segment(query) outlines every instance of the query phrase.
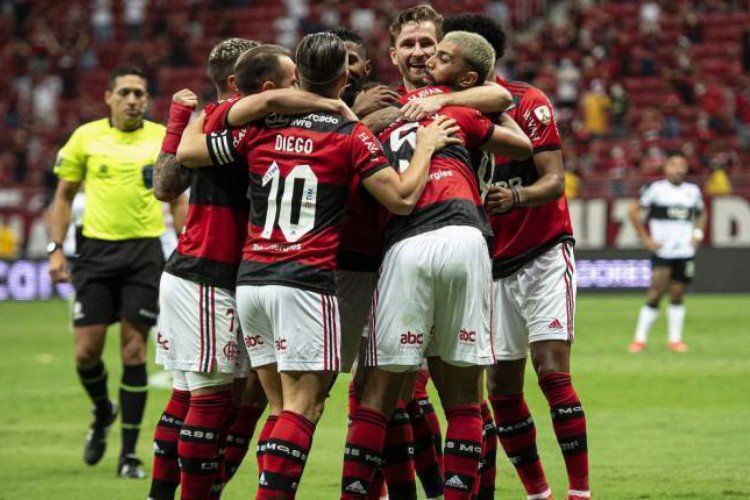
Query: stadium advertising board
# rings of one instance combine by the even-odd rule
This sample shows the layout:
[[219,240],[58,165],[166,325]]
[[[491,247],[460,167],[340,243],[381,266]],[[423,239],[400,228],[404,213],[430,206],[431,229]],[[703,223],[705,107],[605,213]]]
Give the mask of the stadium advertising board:
[[[628,198],[609,199],[596,198],[570,200],[570,211],[576,237],[577,277],[579,290],[618,290],[641,289],[647,286],[650,272],[650,263],[636,232],[628,220],[628,209],[632,200]],[[36,300],[69,295],[73,290],[69,284],[53,285],[48,278],[45,249],[47,237],[41,212],[40,192],[30,197],[0,189],[0,222],[10,228],[16,234],[26,260],[0,260],[0,300]],[[697,275],[693,287],[696,291],[750,292],[750,277],[746,267],[737,264],[747,261],[750,256],[750,202],[742,196],[726,196],[706,200],[709,216],[704,247],[697,255]]]

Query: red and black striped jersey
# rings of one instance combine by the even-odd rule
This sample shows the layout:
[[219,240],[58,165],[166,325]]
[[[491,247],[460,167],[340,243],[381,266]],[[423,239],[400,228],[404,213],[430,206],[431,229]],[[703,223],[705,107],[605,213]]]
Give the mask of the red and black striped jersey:
[[[490,240],[492,235],[483,206],[479,178],[479,164],[475,158],[474,152],[488,141],[494,131],[494,124],[477,110],[465,107],[449,106],[442,109],[437,113],[455,119],[461,128],[457,134],[464,142],[460,145],[450,145],[433,156],[430,166],[428,182],[413,212],[407,216],[391,216],[386,228],[385,239],[387,247],[405,238],[450,225],[456,225],[476,227]],[[416,130],[421,125],[429,125],[436,116],[431,116],[420,122],[397,121],[381,133],[380,138],[387,156],[402,173],[408,166],[416,145]],[[413,98],[450,91],[447,87],[430,86],[419,89],[403,96],[400,100],[402,104]]]
[[386,219],[382,205],[366,190],[358,178],[355,178],[351,185],[342,227],[341,239],[338,256],[338,269],[347,271],[366,272],[377,272],[382,261],[383,247],[383,232]]
[[391,168],[376,138],[366,127],[337,114],[325,113],[313,113],[303,116],[287,116],[273,115],[240,129],[211,134],[207,138],[209,151],[215,164],[219,165],[243,159],[249,171],[249,195],[251,202],[248,231],[237,281],[238,285],[286,285],[324,293],[334,293],[334,273],[341,234],[341,224],[353,177],[364,179],[383,168]]
[[[559,199],[537,207],[515,209],[504,214],[489,216],[494,234],[493,259],[493,277],[497,279],[510,275],[526,263],[540,255],[559,242],[574,239],[566,197],[564,195]],[[561,149],[561,142],[552,105],[544,93],[531,85],[521,82],[507,82],[498,76],[497,82],[509,90],[513,98],[513,105],[507,112],[531,140],[534,154]],[[528,186],[537,181],[539,176],[533,157],[520,161],[513,160],[496,155],[492,184],[503,186]]]
[[[236,162],[221,168],[208,167],[192,169],[188,211],[184,228],[179,238],[178,246],[166,264],[165,270],[171,274],[203,284],[229,289],[234,289],[247,229],[249,203],[246,194],[248,182],[247,168],[243,162]],[[239,96],[211,104],[206,107],[206,119],[203,130],[207,133],[224,130],[228,111]]]

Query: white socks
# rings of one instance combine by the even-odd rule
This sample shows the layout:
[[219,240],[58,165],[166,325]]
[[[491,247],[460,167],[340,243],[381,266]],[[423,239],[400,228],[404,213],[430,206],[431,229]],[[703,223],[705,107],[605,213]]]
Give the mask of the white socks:
[[636,342],[646,343],[649,332],[654,323],[657,319],[659,314],[658,308],[653,308],[647,305],[643,305],[640,311],[636,328],[635,337]]
[[683,327],[686,312],[684,304],[670,304],[667,311],[669,343],[682,342]]

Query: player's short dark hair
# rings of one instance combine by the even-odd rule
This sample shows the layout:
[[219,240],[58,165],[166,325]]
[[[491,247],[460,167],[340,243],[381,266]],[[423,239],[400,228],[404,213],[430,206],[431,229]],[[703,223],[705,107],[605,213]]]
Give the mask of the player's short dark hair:
[[345,42],[352,42],[358,45],[363,46],[364,42],[362,38],[359,33],[352,29],[344,26],[335,27],[327,31],[339,37]]
[[432,22],[435,26],[437,39],[440,40],[443,35],[443,16],[439,13],[431,6],[426,4],[422,4],[402,11],[392,22],[389,28],[391,45],[393,46],[397,38],[401,32],[404,25],[413,22],[419,23],[428,22]]
[[478,34],[487,40],[493,48],[495,52],[496,60],[502,59],[506,46],[506,35],[504,30],[500,23],[489,17],[484,15],[472,13],[458,14],[447,17],[444,21],[443,26],[444,33],[456,31],[464,31]]
[[665,151],[665,158],[668,159],[672,157],[680,157],[686,159],[687,159],[687,157],[685,153],[681,150],[677,149],[672,149]]
[[220,90],[226,90],[227,81],[228,77],[234,73],[235,64],[240,56],[248,50],[261,44],[259,42],[242,38],[228,38],[215,45],[210,52],[206,71],[207,75]]
[[108,78],[108,90],[111,91],[115,88],[116,80],[120,77],[129,75],[133,75],[137,76],[141,78],[145,81],[147,81],[147,77],[145,72],[141,68],[134,66],[121,66],[114,69],[109,73]]
[[240,54],[233,69],[236,84],[240,93],[246,95],[259,92],[264,82],[271,81],[278,85],[282,77],[280,58],[284,56],[291,57],[290,52],[284,47],[273,44],[260,44]]
[[343,40],[334,34],[327,32],[321,32],[307,35],[299,44],[296,51],[296,62],[301,84],[309,91],[324,94],[328,92],[339,77],[347,72],[348,62],[348,54]]

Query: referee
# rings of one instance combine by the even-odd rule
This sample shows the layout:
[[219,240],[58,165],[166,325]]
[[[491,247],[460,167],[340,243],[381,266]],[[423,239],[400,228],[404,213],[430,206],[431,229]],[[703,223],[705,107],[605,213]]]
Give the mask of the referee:
[[134,453],[147,397],[146,344],[148,331],[156,322],[158,311],[158,285],[164,261],[159,237],[165,230],[161,203],[154,197],[152,183],[153,170],[165,131],[164,126],[143,119],[148,99],[146,77],[139,68],[116,68],[109,75],[105,101],[110,108],[110,116],[79,126],[58,154],[54,170],[59,179],[50,216],[49,271],[53,282],[66,281],[72,277],[61,245],[71,220],[71,204],[81,184],[85,180],[87,200],[83,220],[83,240],[72,278],[76,293],[73,317],[76,368],[82,384],[93,403],[94,420],[85,439],[84,461],[91,466],[98,463],[104,454],[107,434],[118,413],[118,404],[110,400],[107,385],[107,371],[101,359],[108,324],[120,321],[123,370],[119,399],[122,416],[122,447],[117,472],[120,477],[139,479],[145,478],[142,463]]

